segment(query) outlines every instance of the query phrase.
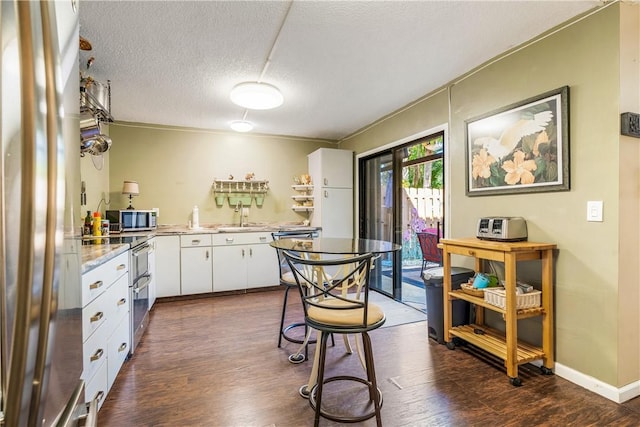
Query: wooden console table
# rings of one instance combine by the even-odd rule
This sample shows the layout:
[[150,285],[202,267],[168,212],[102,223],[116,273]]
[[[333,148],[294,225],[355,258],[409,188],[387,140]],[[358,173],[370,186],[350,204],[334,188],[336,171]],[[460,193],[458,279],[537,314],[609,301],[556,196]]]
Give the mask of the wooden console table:
[[[439,245],[443,250],[444,339],[450,349],[456,348],[452,337],[458,337],[504,360],[508,376],[512,384],[516,386],[522,385],[518,375],[518,365],[541,359],[543,363],[541,369],[543,374],[552,374],[554,365],[553,313],[553,254],[556,244],[525,242],[502,242],[482,240],[475,238],[447,239],[442,238]],[[473,296],[462,291],[451,289],[451,254],[475,257],[475,271],[483,271],[484,260],[496,261],[504,263],[506,300],[504,309],[488,303],[482,298]],[[541,260],[542,278],[540,307],[521,309],[516,309],[516,275],[517,261]],[[518,340],[517,320],[536,316],[542,316],[542,347],[537,347]],[[475,324],[452,327],[451,302],[457,299],[465,300],[475,305],[476,311]],[[503,314],[506,333],[487,327],[484,323],[484,308]]]

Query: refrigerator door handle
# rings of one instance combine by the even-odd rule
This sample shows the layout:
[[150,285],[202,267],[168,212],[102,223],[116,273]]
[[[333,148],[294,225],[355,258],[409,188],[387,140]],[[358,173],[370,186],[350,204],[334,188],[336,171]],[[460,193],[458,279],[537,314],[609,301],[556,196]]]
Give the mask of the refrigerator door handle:
[[42,294],[40,312],[38,342],[38,350],[36,356],[30,416],[36,424],[42,413],[41,402],[49,349],[50,331],[50,321],[55,315],[55,308],[53,302],[56,297],[55,281],[58,274],[56,270],[56,253],[59,249],[56,245],[56,233],[59,228],[58,223],[58,216],[60,209],[58,198],[58,153],[62,151],[59,146],[62,140],[61,131],[61,122],[59,116],[59,104],[56,71],[58,65],[57,48],[58,43],[57,36],[55,10],[50,3],[41,2],[42,34],[45,78],[47,170],[47,194],[45,228],[44,265]]
[[23,393],[29,393],[28,388],[33,382],[31,378],[27,378],[27,366],[31,325],[31,311],[33,302],[31,293],[34,276],[34,259],[35,211],[33,203],[35,197],[37,133],[36,128],[37,103],[36,89],[36,50],[34,36],[37,32],[32,25],[32,7],[37,7],[37,3],[27,2],[16,2],[17,24],[19,41],[19,54],[21,65],[21,79],[20,83],[22,127],[21,144],[21,184],[19,240],[17,282],[24,286],[17,286],[13,344],[11,351],[5,410],[5,425],[24,425],[26,420],[20,418],[25,416],[22,412]]

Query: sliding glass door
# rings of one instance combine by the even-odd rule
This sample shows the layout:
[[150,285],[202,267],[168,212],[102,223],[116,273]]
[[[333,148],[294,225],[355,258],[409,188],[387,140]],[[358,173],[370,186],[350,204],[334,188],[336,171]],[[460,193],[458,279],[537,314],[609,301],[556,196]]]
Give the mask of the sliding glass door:
[[425,306],[424,284],[421,277],[422,269],[439,265],[439,259],[423,254],[418,237],[428,233],[437,240],[442,236],[444,211],[443,133],[439,133],[360,159],[360,198],[359,202],[360,236],[366,238],[392,241],[402,245],[402,251],[378,260],[372,282],[372,287],[398,300],[420,308]]
[[[374,157],[361,161],[360,168],[361,173],[360,204],[360,237],[379,240],[395,241],[394,235],[393,208],[393,181],[392,152],[380,153]],[[372,272],[371,287],[390,296],[394,296],[393,275],[393,254],[386,254],[376,260],[376,267]]]

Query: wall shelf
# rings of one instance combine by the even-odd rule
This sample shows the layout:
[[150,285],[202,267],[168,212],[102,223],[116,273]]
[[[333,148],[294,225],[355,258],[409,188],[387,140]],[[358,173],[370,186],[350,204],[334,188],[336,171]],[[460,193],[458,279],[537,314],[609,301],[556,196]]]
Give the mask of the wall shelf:
[[314,196],[312,195],[313,189],[313,185],[305,185],[298,184],[290,186],[297,193],[291,196],[296,204],[292,206],[292,210],[296,212],[305,212],[307,213],[313,211]]
[[225,199],[229,201],[229,206],[234,207],[240,205],[244,207],[249,207],[255,198],[256,206],[261,207],[264,201],[264,198],[269,189],[268,180],[230,180],[214,179],[212,188],[217,206],[221,207],[224,203]]

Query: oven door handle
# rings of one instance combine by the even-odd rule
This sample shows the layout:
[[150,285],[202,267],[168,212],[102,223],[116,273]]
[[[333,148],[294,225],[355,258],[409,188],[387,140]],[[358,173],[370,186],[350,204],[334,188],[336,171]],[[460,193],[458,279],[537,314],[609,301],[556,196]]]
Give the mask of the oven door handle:
[[148,253],[150,252],[151,248],[149,244],[147,244],[142,247],[143,248],[136,249],[132,251],[132,256],[137,257],[141,255],[141,254]]
[[137,294],[141,292],[143,290],[148,287],[151,281],[151,273],[147,273],[141,276],[140,276],[139,280],[141,280],[146,279],[142,285],[139,285],[135,288],[133,288],[133,292]]

